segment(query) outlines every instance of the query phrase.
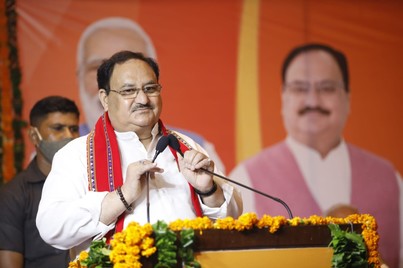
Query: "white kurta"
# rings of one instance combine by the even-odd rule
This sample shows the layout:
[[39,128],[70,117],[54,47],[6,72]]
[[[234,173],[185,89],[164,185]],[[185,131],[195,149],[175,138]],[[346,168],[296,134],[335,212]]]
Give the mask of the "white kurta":
[[[99,238],[103,236],[110,230],[114,228],[115,223],[107,226],[99,221],[101,210],[101,204],[107,192],[93,192],[88,190],[86,140],[88,136],[83,136],[72,141],[58,152],[54,158],[51,171],[45,183],[37,217],[37,226],[43,239],[52,246],[62,249],[67,249],[78,246],[75,252],[87,248],[93,238]],[[168,223],[175,220],[196,217],[191,200],[188,182],[178,170],[177,162],[168,147],[155,159],[158,166],[164,169],[164,173],[157,173],[150,179],[150,222],[153,223],[162,219]],[[121,160],[123,180],[125,180],[127,167],[130,163],[146,159],[150,160],[154,157],[158,131],[154,127],[153,134],[153,140],[149,150],[147,151],[134,132],[116,133],[121,156]],[[226,202],[219,208],[209,208],[201,203],[204,215],[214,219],[228,216],[239,217],[241,205],[240,195],[234,187],[219,180],[215,180],[223,189]],[[144,188],[141,196],[133,203],[134,211],[125,215],[124,227],[133,220],[143,224],[147,222],[146,192]],[[204,152],[202,148],[187,137],[181,135],[194,149]]]

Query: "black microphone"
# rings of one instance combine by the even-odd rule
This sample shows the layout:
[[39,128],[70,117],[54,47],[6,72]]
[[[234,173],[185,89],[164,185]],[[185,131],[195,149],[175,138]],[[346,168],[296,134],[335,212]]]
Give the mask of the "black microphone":
[[[154,156],[152,160],[152,163],[154,163],[158,155],[164,151],[168,145],[170,140],[169,139],[167,136],[162,136],[158,141],[156,147],[156,151]],[[148,172],[146,172],[146,195],[147,215],[147,222],[150,223],[150,204],[149,199],[150,201],[149,194],[149,185],[150,173]]]
[[168,138],[169,146],[179,153],[183,158],[184,155],[180,148],[180,144],[178,140],[173,134],[170,134],[166,137]]
[[169,144],[170,142],[170,140],[168,136],[162,136],[159,140],[156,146],[156,151],[154,156],[152,160],[152,163],[156,160],[157,156],[164,151]]
[[[267,194],[255,189],[240,183],[228,178],[221,175],[208,170],[208,169],[202,167],[200,169],[210,174],[221,178],[225,180],[240,186],[254,192],[259,194],[265,197],[273,200],[283,205],[287,211],[290,219],[292,219],[293,215],[288,205],[282,200],[276,197]],[[174,135],[170,134],[168,135],[169,141],[169,145],[175,150],[183,157],[184,156],[180,148],[180,145],[178,140]]]

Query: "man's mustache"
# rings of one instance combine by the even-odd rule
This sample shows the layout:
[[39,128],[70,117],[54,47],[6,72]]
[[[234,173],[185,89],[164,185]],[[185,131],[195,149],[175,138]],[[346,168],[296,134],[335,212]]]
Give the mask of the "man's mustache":
[[306,107],[302,109],[298,112],[299,115],[303,115],[310,112],[318,112],[324,115],[330,115],[330,111],[319,106],[315,107]]
[[154,109],[153,105],[147,104],[137,104],[132,108],[132,112],[134,112],[138,110],[151,109],[151,110]]

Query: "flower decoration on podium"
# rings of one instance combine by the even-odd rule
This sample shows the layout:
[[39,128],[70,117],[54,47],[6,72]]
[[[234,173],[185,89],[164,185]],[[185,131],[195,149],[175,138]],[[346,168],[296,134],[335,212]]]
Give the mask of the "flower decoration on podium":
[[[329,226],[332,237],[329,247],[332,247],[334,252],[332,262],[333,267],[341,267],[340,264],[346,264],[358,263],[366,267],[380,267],[380,260],[378,250],[379,237],[377,231],[377,225],[374,217],[367,214],[354,214],[345,218],[323,217],[314,215],[307,218],[295,217],[287,220],[284,216],[276,216],[264,215],[259,219],[255,213],[245,213],[237,219],[229,217],[213,221],[206,217],[201,217],[193,219],[180,219],[168,224],[162,221],[152,224],[146,224],[142,226],[135,222],[130,223],[123,231],[115,234],[109,246],[104,240],[93,241],[89,251],[83,251],[76,260],[70,263],[69,268],[88,267],[112,267],[116,268],[127,267],[142,267],[141,259],[157,255],[157,263],[155,267],[177,267],[178,259],[182,260],[182,267],[201,267],[199,263],[194,259],[193,248],[195,241],[195,231],[202,235],[204,230],[229,230],[242,232],[256,228],[265,229],[272,234],[276,233],[282,226],[323,225]],[[340,229],[338,225],[360,225],[362,232],[344,231]]]

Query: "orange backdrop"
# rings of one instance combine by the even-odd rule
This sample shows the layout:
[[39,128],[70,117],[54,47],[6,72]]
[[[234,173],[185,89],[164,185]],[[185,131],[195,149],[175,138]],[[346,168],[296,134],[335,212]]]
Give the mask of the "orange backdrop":
[[[346,127],[345,139],[391,160],[399,170],[403,171],[401,156],[403,148],[403,106],[399,104],[403,99],[403,52],[403,1],[293,1],[223,0],[219,1],[149,0],[128,1],[124,0],[57,0],[17,0],[18,22],[18,39],[23,77],[22,86],[24,105],[24,118],[28,120],[29,111],[35,102],[44,96],[57,94],[72,98],[80,105],[75,73],[76,67],[76,47],[80,34],[87,25],[100,18],[110,16],[119,16],[131,18],[141,24],[155,44],[161,71],[161,83],[164,87],[163,93],[164,105],[162,117],[166,123],[198,132],[214,143],[229,172],[238,161],[261,149],[283,139],[285,135],[280,114],[280,70],[282,61],[286,54],[293,46],[309,41],[329,43],[345,52],[349,58],[351,79],[352,112]],[[235,131],[242,121],[237,113],[239,101],[243,103],[256,103],[258,128],[251,128],[251,134],[238,140]],[[245,85],[239,86],[239,77],[248,75],[248,66],[238,73],[241,53],[245,55],[251,54],[252,61],[251,72],[256,63],[257,92]],[[256,31],[256,51],[240,46],[243,41],[254,42],[241,34],[241,27],[247,34]],[[251,146],[252,150],[237,157],[237,151],[242,146],[247,148],[249,144],[258,144],[259,148]],[[27,141],[26,163],[33,149],[31,144]],[[237,90],[243,92],[245,97],[237,102]],[[250,12],[250,6],[257,8],[258,13]],[[248,19],[252,22],[255,18],[258,24],[247,24]]]

